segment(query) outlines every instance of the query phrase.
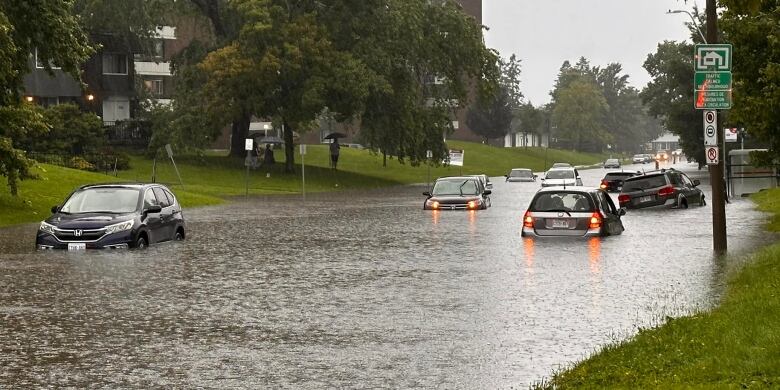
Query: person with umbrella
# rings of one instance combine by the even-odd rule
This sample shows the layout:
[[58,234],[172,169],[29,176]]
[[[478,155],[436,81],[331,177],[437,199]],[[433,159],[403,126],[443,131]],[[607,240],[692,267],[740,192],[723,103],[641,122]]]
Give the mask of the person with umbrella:
[[346,136],[341,133],[335,132],[326,136],[325,139],[333,139],[329,147],[331,160],[331,166],[333,170],[336,170],[340,152],[340,147],[338,139]]

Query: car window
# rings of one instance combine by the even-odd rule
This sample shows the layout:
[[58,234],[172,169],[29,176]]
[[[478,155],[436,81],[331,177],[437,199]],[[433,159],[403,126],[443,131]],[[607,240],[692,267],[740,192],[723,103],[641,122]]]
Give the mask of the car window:
[[168,198],[169,202],[171,205],[175,205],[176,203],[176,199],[174,195],[170,192],[168,190],[164,190],[165,193]]
[[613,202],[610,197],[603,192],[598,192],[598,196],[601,204],[601,210],[606,213],[617,214],[617,210]]
[[61,209],[62,212],[71,214],[95,212],[122,213],[129,213],[135,211],[137,207],[139,196],[139,190],[132,188],[112,188],[105,187],[101,188],[89,188],[77,191],[68,199]]
[[593,210],[593,206],[587,195],[579,192],[565,192],[546,192],[538,194],[531,206],[531,211],[566,211],[587,212]]
[[642,176],[626,179],[624,182],[624,186],[623,188],[624,192],[638,191],[665,186],[667,182],[664,174],[658,174],[656,175]]
[[674,186],[682,186],[683,182],[679,174],[675,172],[672,172],[668,173],[670,181]]
[[575,175],[573,170],[549,170],[546,175],[546,179],[570,179],[575,178]]
[[161,207],[166,208],[164,207],[169,207],[171,204],[167,197],[162,189],[158,187],[154,187],[153,190],[155,196],[158,200]]
[[145,192],[144,199],[144,208],[148,208],[152,206],[159,205],[159,203],[154,193],[151,189],[149,189]]
[[680,174],[681,177],[684,184],[688,186],[693,186],[693,184],[692,182],[687,175],[683,174]]
[[532,175],[531,171],[519,170],[514,170],[510,172],[510,177],[532,177]]
[[625,179],[634,176],[634,174],[627,172],[616,172],[612,173],[608,173],[605,175],[605,179]]

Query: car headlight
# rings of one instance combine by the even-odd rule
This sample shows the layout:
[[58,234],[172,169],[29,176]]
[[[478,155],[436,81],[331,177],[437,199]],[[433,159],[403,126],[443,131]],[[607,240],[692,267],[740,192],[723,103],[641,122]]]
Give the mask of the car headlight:
[[56,227],[44,221],[42,221],[40,225],[39,230],[41,232],[50,234],[54,235],[55,234],[54,230],[55,228]]
[[133,229],[134,224],[134,220],[131,220],[123,222],[107,226],[105,229],[106,229],[106,234],[111,234],[120,232]]

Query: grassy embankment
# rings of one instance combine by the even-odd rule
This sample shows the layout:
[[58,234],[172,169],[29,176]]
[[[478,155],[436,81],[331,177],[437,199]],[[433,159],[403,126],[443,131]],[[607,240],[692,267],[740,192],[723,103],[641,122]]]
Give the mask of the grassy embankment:
[[[376,188],[393,185],[427,182],[427,166],[413,167],[388,158],[387,167],[382,167],[382,158],[367,151],[353,148],[342,148],[338,173],[328,169],[329,158],[327,145],[309,145],[305,158],[306,192]],[[6,190],[0,190],[0,226],[39,221],[49,214],[50,207],[60,202],[71,191],[81,184],[111,181],[151,181],[152,161],[137,155],[131,159],[131,170],[119,172],[119,178],[43,164],[37,171],[42,180],[26,180],[21,183],[19,198],[11,198]],[[177,157],[176,161],[184,183],[180,186],[170,159],[157,160],[157,181],[171,185],[184,207],[194,207],[221,203],[225,197],[245,195],[245,176],[244,159],[219,156]],[[465,149],[465,165],[462,169],[463,174],[487,173],[492,176],[502,175],[516,167],[525,167],[540,171],[544,168],[546,151],[542,148],[497,148],[480,144],[453,141],[449,143],[450,148]],[[265,167],[250,172],[250,195],[271,194],[296,194],[301,192],[301,156],[296,154],[297,174],[284,174],[282,162],[271,168],[269,178]],[[547,153],[547,165],[559,160],[576,164],[591,164],[603,161],[605,155],[576,153],[551,149]],[[461,167],[431,167],[430,177],[461,174]],[[284,160],[283,151],[276,150],[277,161]]]
[[[606,347],[597,354],[567,370],[554,375],[551,381],[537,387],[544,388],[631,388],[660,388],[665,389],[688,388],[780,388],[780,242],[757,251],[746,260],[744,265],[731,273],[726,293],[718,307],[708,312],[670,320],[661,327],[641,331],[633,338],[623,343]],[[761,210],[772,213],[772,218],[767,227],[770,231],[780,232],[780,189],[758,193],[753,199]]]

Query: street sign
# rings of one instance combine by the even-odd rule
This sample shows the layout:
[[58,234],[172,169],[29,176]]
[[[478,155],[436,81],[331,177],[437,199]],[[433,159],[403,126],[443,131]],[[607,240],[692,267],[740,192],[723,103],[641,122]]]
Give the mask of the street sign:
[[249,138],[245,139],[245,150],[247,151],[251,151],[253,148],[253,143],[254,143],[253,139]]
[[301,144],[299,145],[300,149],[300,155],[302,155],[302,156],[306,154],[307,149],[305,144]]
[[427,150],[426,153],[426,157],[427,159],[431,159],[433,156],[433,154],[431,150]]
[[464,164],[464,150],[449,150],[449,164],[453,166],[463,166]]
[[715,111],[709,110],[704,112],[703,116],[704,120],[703,126],[704,130],[704,146],[717,146],[717,112]]
[[732,69],[732,45],[728,44],[705,44],[703,45],[695,45],[695,71],[721,71],[730,72]]
[[730,109],[732,105],[732,94],[730,90],[697,90],[695,93],[695,109]]
[[737,128],[727,128],[725,129],[724,130],[724,134],[725,142],[737,142],[739,129]]
[[695,87],[696,91],[703,90],[711,91],[716,90],[732,90],[732,72],[705,72],[697,71],[695,74]]
[[718,165],[719,161],[719,152],[718,147],[714,147],[708,146],[709,147],[705,147],[705,156],[707,164],[708,165]]
[[166,152],[169,158],[173,158],[173,153],[172,148],[170,144],[166,144],[165,147]]

